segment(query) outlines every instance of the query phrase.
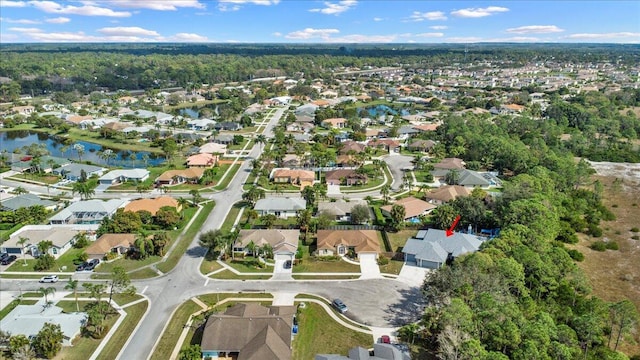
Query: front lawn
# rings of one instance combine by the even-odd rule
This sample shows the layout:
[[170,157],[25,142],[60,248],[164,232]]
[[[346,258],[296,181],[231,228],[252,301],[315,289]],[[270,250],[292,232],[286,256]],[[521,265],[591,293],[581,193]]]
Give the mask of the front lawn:
[[337,272],[360,273],[360,269],[359,265],[355,265],[339,259],[332,260],[315,257],[310,255],[309,250],[309,246],[303,245],[301,241],[298,248],[302,249],[303,257],[302,259],[297,261],[293,267],[293,273],[312,272],[324,272],[328,273]]
[[272,276],[271,274],[267,275],[239,275],[229,270],[225,270],[212,275],[209,277],[213,279],[230,280],[269,280]]
[[[39,271],[44,273],[53,271],[56,272],[75,272],[76,265],[74,262],[80,254],[84,252],[84,249],[71,248],[62,255],[57,259],[56,259],[53,267],[49,270]],[[5,271],[13,271],[17,272],[34,271],[34,266],[37,260],[33,259],[26,259],[27,266],[23,266],[24,259],[19,258]]]
[[[52,174],[46,173],[38,174],[40,173],[20,173],[22,174],[17,174],[7,179],[14,179],[18,181],[24,180],[31,181],[40,182],[46,184],[52,185],[58,183],[61,179],[60,177]],[[43,164],[47,167],[49,165]]]
[[223,267],[214,259],[215,260],[210,260],[205,258],[202,262],[200,268],[200,272],[205,275],[217,270],[221,269]]
[[243,273],[269,273],[273,271],[273,268],[259,263],[258,259],[250,256],[246,256],[248,257],[242,258],[237,257],[234,259],[230,258],[226,260],[226,264],[230,266],[236,270]]
[[346,355],[351,347],[361,346],[365,348],[370,348],[373,344],[371,335],[349,329],[334,321],[319,304],[311,303],[307,303],[305,308],[300,310],[297,316],[299,327],[299,331],[293,341],[293,360],[302,360],[313,359],[315,354],[324,353],[334,353]]
[[148,306],[148,301],[144,301],[128,307],[123,310],[127,313],[127,315],[116,332],[103,349],[97,358],[99,360],[115,359],[117,355],[121,350],[127,340],[131,335],[134,329],[146,311]]

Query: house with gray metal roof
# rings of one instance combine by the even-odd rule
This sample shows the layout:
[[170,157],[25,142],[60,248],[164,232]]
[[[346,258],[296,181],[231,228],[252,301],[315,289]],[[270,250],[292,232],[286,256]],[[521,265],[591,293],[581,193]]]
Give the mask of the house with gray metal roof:
[[46,322],[59,325],[63,335],[63,346],[70,346],[73,339],[80,334],[81,328],[87,317],[86,313],[76,312],[68,314],[63,312],[63,309],[57,306],[48,306],[44,307],[41,303],[32,305],[19,305],[15,308],[0,321],[0,328],[4,331],[13,335],[24,335],[29,338],[36,336]]
[[56,206],[55,202],[48,200],[44,200],[33,194],[28,193],[26,194],[22,194],[2,201],[0,205],[0,209],[4,211],[15,211],[21,208],[27,208],[33,206],[40,205],[44,207],[49,210],[53,210]]
[[141,182],[145,181],[149,177],[150,173],[147,169],[134,168],[136,169],[120,169],[111,171],[105,174],[99,178],[99,184],[112,184],[123,183],[128,181]]
[[353,207],[357,205],[363,205],[368,207],[368,203],[366,201],[359,199],[353,199],[349,201],[340,200],[332,202],[328,201],[318,202],[318,212],[327,212],[335,217],[335,220],[340,221],[351,221],[351,215]]
[[105,217],[110,216],[119,208],[125,205],[126,201],[121,199],[112,199],[105,201],[94,199],[93,200],[79,201],[73,203],[53,216],[49,220],[49,224],[99,224]]
[[106,169],[99,166],[90,165],[84,164],[72,163],[59,167],[61,168],[54,169],[54,174],[58,174],[67,179],[72,181],[76,181],[81,178],[82,171],[84,171],[87,177],[90,177],[94,175],[101,176]]
[[273,214],[280,218],[286,218],[296,216],[298,212],[304,210],[306,207],[306,201],[300,197],[269,197],[258,200],[255,205],[254,208],[258,213],[261,216],[268,214]]
[[415,238],[410,238],[406,243],[402,251],[405,255],[405,263],[414,263],[420,267],[437,269],[444,265],[447,261],[464,254],[478,251],[484,240],[474,235],[455,232],[450,236],[446,236],[445,230],[433,229],[419,231]]
[[[75,241],[75,236],[80,233],[85,233],[90,240],[95,240],[95,233],[99,226],[98,224],[88,225],[74,224],[72,225],[27,225],[12,233],[7,241],[3,242],[0,246],[0,252],[19,255],[29,254],[35,257],[40,255],[37,245],[43,241],[51,241],[52,246],[47,252],[56,259],[70,249]],[[23,244],[19,244],[20,238],[26,238],[29,240]]]

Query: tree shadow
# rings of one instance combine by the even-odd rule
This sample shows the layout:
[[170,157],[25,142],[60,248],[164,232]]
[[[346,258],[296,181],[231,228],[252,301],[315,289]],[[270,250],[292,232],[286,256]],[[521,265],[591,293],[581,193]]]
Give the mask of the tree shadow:
[[401,295],[400,301],[389,305],[388,304],[385,319],[387,321],[395,326],[402,326],[415,321],[419,320],[422,316],[426,304],[421,291],[421,287],[412,287],[407,289],[399,289],[398,291]]
[[203,247],[199,246],[194,246],[196,247],[189,248],[186,252],[187,255],[193,257],[193,258],[197,258],[204,257],[207,252],[207,249]]

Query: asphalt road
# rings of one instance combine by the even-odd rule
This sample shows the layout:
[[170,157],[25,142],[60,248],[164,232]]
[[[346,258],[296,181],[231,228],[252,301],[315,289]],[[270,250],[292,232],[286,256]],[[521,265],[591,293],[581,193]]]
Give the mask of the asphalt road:
[[395,154],[391,154],[383,159],[388,166],[391,173],[393,177],[393,182],[391,185],[392,190],[395,191],[399,190],[402,186],[402,181],[404,174],[403,168],[413,167],[413,163],[411,161],[413,157],[405,155]]

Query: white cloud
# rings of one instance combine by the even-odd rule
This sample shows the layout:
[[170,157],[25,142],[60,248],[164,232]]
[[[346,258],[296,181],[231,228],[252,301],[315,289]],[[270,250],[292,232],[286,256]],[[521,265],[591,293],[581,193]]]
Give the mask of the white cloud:
[[514,28],[510,28],[505,31],[510,33],[523,34],[550,33],[563,32],[565,30],[553,25],[532,25],[528,26],[523,26]]
[[160,36],[156,31],[144,29],[139,27],[107,27],[96,30],[100,33],[109,36]]
[[351,35],[347,35],[340,37],[333,38],[329,38],[325,39],[325,42],[332,43],[386,43],[393,42],[397,37],[397,35],[367,35],[353,34]]
[[444,30],[448,29],[448,26],[441,25],[437,25],[435,26],[431,26],[428,28],[435,30]]
[[291,39],[300,40],[304,40],[316,38],[327,39],[329,38],[330,34],[335,34],[340,32],[336,29],[320,29],[306,28],[303,30],[295,31],[285,35],[286,38]]
[[124,8],[141,8],[162,11],[174,11],[180,8],[193,8],[204,9],[205,5],[196,0],[181,0],[177,1],[155,0],[101,0],[92,2],[97,3],[102,3],[111,5],[115,7]]
[[234,5],[222,4],[222,3],[218,5],[218,10],[222,12],[231,12],[240,10],[241,7],[238,5]]
[[106,8],[93,5],[94,3],[89,2],[85,3],[81,6],[61,5],[53,1],[31,1],[29,3],[38,9],[47,13],[66,14],[70,14],[88,16],[124,17],[130,17],[132,13],[124,11],[116,11]]
[[19,36],[15,34],[5,33],[7,32],[4,32],[0,33],[0,43],[10,43],[15,41],[19,39]]
[[380,22],[378,21],[383,21],[384,19],[379,17],[375,17],[374,16],[373,21]]
[[430,33],[420,33],[413,35],[416,37],[423,37],[430,38],[443,37],[444,35],[444,33],[440,32],[434,32]]
[[446,39],[446,42],[453,43],[469,43],[478,42],[482,41],[482,38],[478,37],[450,37]]
[[517,37],[499,38],[495,38],[482,40],[482,42],[541,42],[540,38],[535,37],[515,36]]
[[509,11],[509,9],[504,7],[492,6],[484,8],[467,8],[454,11],[451,12],[451,15],[458,17],[469,18],[478,18],[483,17],[490,16],[496,13],[505,12]]
[[0,7],[26,7],[27,5],[27,3],[23,1],[16,1],[0,0]]
[[16,19],[4,18],[0,18],[0,21],[8,23],[21,24],[40,24],[41,22],[39,21],[27,19]]
[[276,5],[281,1],[279,0],[218,0],[220,4],[221,3],[242,4],[249,4],[260,5],[265,6]]
[[59,17],[55,18],[51,18],[44,20],[48,23],[58,24],[62,24],[67,23],[71,21],[71,19],[64,17]]
[[628,32],[617,32],[613,33],[580,33],[568,35],[566,38],[574,39],[593,40],[619,39],[625,38],[625,39],[629,38],[633,39],[634,37],[636,41],[640,40],[640,33]]
[[282,33],[278,32],[275,32],[271,34],[274,35],[272,36],[278,37],[282,36]]
[[440,11],[424,12],[414,11],[410,17],[409,17],[408,21],[419,22],[426,20],[432,21],[441,20],[447,20],[447,18],[444,13],[445,12]]
[[178,33],[167,39],[171,41],[182,42],[209,42],[210,40],[205,36],[193,33]]
[[37,33],[42,32],[42,30],[38,28],[30,28],[16,27],[12,27],[8,29],[10,31],[24,33]]
[[348,10],[357,5],[357,0],[344,0],[336,3],[324,2],[325,8],[316,8],[308,10],[311,12],[319,12],[323,14],[332,15],[338,15]]

